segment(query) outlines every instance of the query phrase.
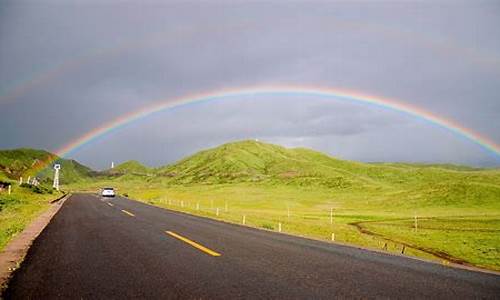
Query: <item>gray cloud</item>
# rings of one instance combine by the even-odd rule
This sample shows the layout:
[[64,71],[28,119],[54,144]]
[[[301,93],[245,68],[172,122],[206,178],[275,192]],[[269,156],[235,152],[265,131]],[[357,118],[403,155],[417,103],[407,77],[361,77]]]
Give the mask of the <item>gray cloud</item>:
[[[500,34],[500,6],[494,2],[403,2],[399,3],[297,2],[168,2],[91,2],[28,1],[0,3],[0,127],[9,130],[0,140],[0,147],[28,146],[52,150],[116,117],[158,101],[209,90],[255,85],[289,84],[345,88],[396,99],[425,109],[469,127],[496,141],[500,142],[498,88],[500,81],[500,40],[492,38]],[[84,147],[71,155],[97,168],[105,167],[110,160],[138,159],[153,164],[170,162],[196,150],[230,140],[255,137],[292,146],[307,146],[349,159],[369,161],[407,161],[448,162],[498,166],[500,160],[476,145],[435,127],[410,117],[363,105],[296,97],[292,99],[261,97],[192,106],[156,115],[118,131]]]

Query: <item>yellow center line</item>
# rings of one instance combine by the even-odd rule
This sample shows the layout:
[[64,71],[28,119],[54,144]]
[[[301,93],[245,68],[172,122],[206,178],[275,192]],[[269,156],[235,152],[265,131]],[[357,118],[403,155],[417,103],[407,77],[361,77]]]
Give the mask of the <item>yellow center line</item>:
[[190,240],[171,231],[166,231],[166,233],[190,245],[197,249],[210,255],[216,257],[221,256],[221,254],[207,248],[195,242]]
[[134,217],[136,216],[132,213],[122,209],[121,211],[130,216]]
[[107,204],[112,207],[115,206],[113,204],[108,202]]

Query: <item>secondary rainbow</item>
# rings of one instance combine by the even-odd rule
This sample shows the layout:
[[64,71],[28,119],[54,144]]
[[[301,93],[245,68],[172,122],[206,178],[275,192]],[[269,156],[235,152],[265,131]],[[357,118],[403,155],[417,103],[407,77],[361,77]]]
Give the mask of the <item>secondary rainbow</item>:
[[323,98],[372,105],[412,116],[448,130],[478,145],[492,153],[496,158],[500,160],[500,146],[492,140],[478,133],[455,122],[418,107],[399,101],[382,97],[364,94],[354,91],[333,88],[294,86],[259,86],[253,87],[221,90],[191,95],[174,99],[165,99],[147,107],[123,115],[88,132],[55,151],[58,156],[65,157],[94,140],[133,122],[143,119],[153,114],[170,109],[213,101],[227,99],[236,100],[244,97],[283,96],[298,96],[314,98]]

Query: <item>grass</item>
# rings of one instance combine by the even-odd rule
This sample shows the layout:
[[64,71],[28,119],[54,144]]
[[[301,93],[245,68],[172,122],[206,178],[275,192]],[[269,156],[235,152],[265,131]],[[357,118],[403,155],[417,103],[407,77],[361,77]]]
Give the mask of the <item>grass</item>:
[[12,194],[8,196],[7,192],[0,192],[0,250],[4,248],[13,237],[20,232],[38,216],[49,208],[50,201],[60,196],[60,193],[43,188],[36,189],[34,188],[12,184]]

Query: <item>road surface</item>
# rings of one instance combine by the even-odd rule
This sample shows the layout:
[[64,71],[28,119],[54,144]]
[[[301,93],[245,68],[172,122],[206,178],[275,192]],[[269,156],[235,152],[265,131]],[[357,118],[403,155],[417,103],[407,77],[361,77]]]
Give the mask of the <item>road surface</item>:
[[124,299],[128,298],[197,299],[273,298],[288,299],[378,298],[500,298],[500,276],[451,268],[414,259],[395,256],[238,226],[158,208],[120,197],[104,200],[95,195],[77,194],[68,199],[56,216],[35,241],[21,267],[15,274],[3,296],[7,299]]

